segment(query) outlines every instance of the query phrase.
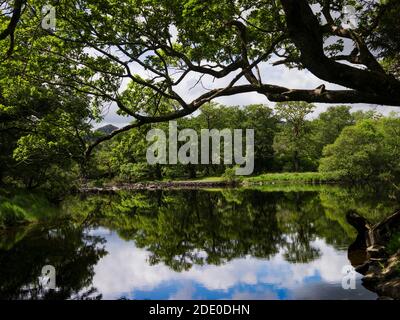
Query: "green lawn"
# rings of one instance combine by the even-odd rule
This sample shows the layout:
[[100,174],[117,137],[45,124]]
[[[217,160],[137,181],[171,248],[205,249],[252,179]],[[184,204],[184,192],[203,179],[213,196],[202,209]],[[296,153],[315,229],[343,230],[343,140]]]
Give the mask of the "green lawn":
[[191,179],[184,179],[174,180],[164,179],[163,181],[183,182],[220,182],[224,181],[224,179],[223,177],[219,177],[215,176],[217,177],[206,177]]
[[[334,172],[330,173],[308,172],[296,173],[292,173],[268,173],[249,177],[243,176],[237,177],[241,185],[246,186],[258,185],[291,184],[331,184],[343,182],[343,176],[339,173]],[[180,183],[189,182],[194,183],[198,182],[219,183],[227,180],[222,176],[213,176],[211,177],[201,177],[193,179],[179,179],[165,178],[160,182],[173,182]],[[148,183],[157,183],[161,181],[144,181]]]
[[341,182],[341,175],[334,172],[330,173],[308,172],[301,173],[272,173],[264,174],[257,176],[245,178],[243,182],[250,184],[256,184],[260,183],[264,184],[283,183],[306,183],[315,184],[332,183],[336,183]]
[[[338,173],[334,172],[330,173],[308,172],[303,172],[301,173],[272,173],[262,174],[257,176],[245,177],[240,177],[244,185],[275,184],[285,184],[289,183],[304,184],[320,184],[337,183],[342,182],[342,176]],[[212,177],[206,177],[194,179],[170,180],[172,181],[177,182],[221,182],[226,179],[223,177],[214,176]],[[167,178],[165,181],[169,181]]]

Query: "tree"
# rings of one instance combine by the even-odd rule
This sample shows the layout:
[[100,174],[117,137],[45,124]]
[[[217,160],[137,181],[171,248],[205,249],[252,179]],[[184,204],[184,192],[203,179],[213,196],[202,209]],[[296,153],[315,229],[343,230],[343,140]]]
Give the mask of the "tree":
[[321,157],[323,148],[327,145],[334,143],[337,138],[345,127],[350,126],[355,124],[355,119],[354,115],[350,111],[352,107],[346,106],[330,106],[326,111],[321,113],[316,120],[311,121],[311,130],[312,132],[309,143],[313,145],[315,149],[315,154],[314,156],[316,164]]
[[[0,72],[3,76],[0,80],[0,165],[0,180],[10,180],[29,187],[35,187],[52,182],[52,186],[47,186],[53,191],[57,190],[56,186],[62,187],[63,180],[69,181],[77,177],[76,166],[84,167],[84,154],[91,126],[90,121],[96,118],[97,106],[95,101],[83,92],[77,92],[66,86],[50,87],[34,77],[45,69],[56,67],[56,63],[44,55],[38,54],[32,48],[20,44],[15,47],[14,55],[0,64]],[[60,41],[38,34],[37,38],[41,39],[41,45],[54,46],[60,45]],[[30,32],[19,32],[18,37],[27,36]],[[65,52],[71,49],[64,47]]]
[[254,129],[255,137],[254,155],[255,161],[255,173],[259,173],[263,171],[272,171],[276,166],[274,159],[274,150],[273,145],[275,136],[278,130],[278,125],[279,121],[278,117],[274,114],[273,109],[265,105],[249,105],[243,108],[244,116],[241,125],[243,129]]
[[9,37],[9,45],[6,54],[6,58],[10,56],[14,50],[15,40],[15,30],[23,12],[24,7],[26,3],[26,0],[16,0],[12,1],[4,0],[0,2],[0,25],[5,24],[5,28],[0,28],[0,41],[5,40]]
[[320,171],[325,172],[334,171],[338,171],[342,173],[344,178],[350,179],[354,181],[361,180],[370,180],[374,181],[383,180],[392,180],[398,178],[400,173],[398,161],[400,155],[399,150],[398,136],[400,128],[400,119],[396,118],[384,118],[379,120],[364,120],[353,126],[345,128],[334,143],[325,147],[323,152],[324,156],[321,160]]
[[[114,102],[124,114],[134,116],[135,122],[88,146],[86,154],[89,158],[94,147],[120,133],[145,124],[166,121],[183,117],[193,113],[206,103],[220,97],[249,92],[264,94],[270,101],[297,101],[335,103],[360,103],[400,105],[400,83],[397,72],[398,58],[396,47],[398,26],[394,23],[400,4],[395,0],[370,2],[363,0],[303,0],[257,1],[249,0],[223,1],[175,0],[166,2],[159,0],[140,0],[115,2],[110,0],[52,1],[57,11],[57,31],[42,30],[38,33],[60,41],[62,45],[44,41],[42,37],[34,37],[40,18],[40,9],[45,1],[36,0],[28,2],[31,10],[24,10],[15,29],[16,35],[13,58],[21,55],[31,38],[34,51],[41,55],[46,64],[43,70],[36,70],[34,77],[50,86],[67,86],[71,89],[108,102]],[[259,74],[259,65],[269,61],[276,65],[283,64],[291,68],[307,69],[325,83],[333,83],[349,89],[330,90],[324,84],[317,88],[297,89],[274,85],[264,81]],[[179,86],[195,73],[199,76],[198,86],[204,78],[225,80],[229,85],[202,91],[190,101],[183,99]],[[356,5],[360,25],[354,29],[343,27],[341,14],[345,5]],[[344,40],[354,46],[350,54],[345,54]],[[131,83],[127,88],[121,88],[122,81]],[[8,20],[3,22],[7,30]]]
[[146,131],[151,129],[151,126],[147,126],[124,134],[118,142],[114,145],[110,151],[105,153],[105,158],[111,159],[111,165],[118,174],[121,179],[129,181],[162,179],[163,175],[161,165],[157,164],[152,166],[147,163],[146,156],[146,150],[150,143],[146,141]]
[[292,160],[292,170],[296,172],[300,171],[300,162],[301,158],[307,158],[309,154],[307,148],[307,134],[309,129],[306,117],[313,112],[315,106],[304,102],[290,102],[286,103],[278,103],[275,108],[278,116],[282,118],[285,122],[281,132],[275,137],[274,147],[277,157],[286,157],[290,156]]

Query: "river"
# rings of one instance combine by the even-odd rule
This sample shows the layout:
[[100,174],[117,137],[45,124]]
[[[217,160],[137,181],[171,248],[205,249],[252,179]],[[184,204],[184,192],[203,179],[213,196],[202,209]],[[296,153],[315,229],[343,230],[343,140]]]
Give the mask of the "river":
[[[351,208],[372,221],[378,221],[394,212],[397,202],[390,193],[363,188],[347,188],[335,186],[271,187],[256,189],[179,190],[159,191],[122,191],[111,194],[69,196],[56,206],[45,207],[43,211],[50,211],[31,224],[6,229],[0,232],[0,299],[258,299],[377,299],[377,295],[362,286],[359,275],[355,274],[355,288],[343,289],[344,268],[350,265],[346,250],[356,237],[356,231],[346,222],[345,214]],[[48,290],[40,279],[42,268],[47,265],[54,266],[56,290]],[[38,200],[35,208],[35,197],[29,197],[30,203],[17,204],[37,213],[44,202]]]

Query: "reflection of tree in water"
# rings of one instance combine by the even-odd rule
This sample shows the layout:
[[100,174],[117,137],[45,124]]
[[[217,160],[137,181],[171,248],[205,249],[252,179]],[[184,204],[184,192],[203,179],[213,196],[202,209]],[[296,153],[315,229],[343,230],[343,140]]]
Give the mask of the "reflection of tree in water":
[[306,263],[314,260],[320,257],[320,251],[310,244],[317,239],[318,233],[316,225],[316,221],[320,218],[321,208],[315,193],[298,193],[288,193],[284,194],[278,205],[278,209],[277,213],[281,229],[285,234],[286,241],[283,245],[284,255],[285,259],[289,262],[296,263]]
[[[388,216],[398,208],[398,201],[395,196],[393,189],[383,186],[367,186],[362,187],[340,188],[335,188],[327,192],[320,192],[320,197],[326,216],[333,221],[337,221],[341,228],[346,233],[342,235],[348,239],[349,235],[354,240],[356,236],[355,230],[346,222],[346,213],[350,210],[354,210],[373,222],[377,222]],[[343,239],[342,237],[337,237],[337,241]]]
[[[338,248],[344,248],[350,243],[354,232],[349,234],[341,222],[341,210],[352,203],[351,192],[344,191],[340,191],[302,192],[263,192],[252,190],[194,191],[161,191],[133,192],[123,191],[113,195],[90,196],[76,201],[69,201],[68,210],[79,220],[87,225],[104,226],[116,231],[123,239],[135,241],[136,245],[149,251],[151,264],[163,263],[177,271],[186,270],[195,265],[211,264],[219,265],[234,259],[249,256],[267,259],[281,251],[287,261],[294,263],[306,263],[318,258],[321,253],[312,245],[315,240],[322,239]],[[373,205],[380,202],[371,200]]]
[[273,208],[275,202],[265,198],[259,198],[257,192],[246,196],[246,201],[238,201],[232,198],[228,200],[218,192],[208,192],[195,191],[191,192],[177,192],[169,195],[161,207],[155,208],[152,214],[141,214],[134,217],[136,230],[132,230],[130,238],[135,240],[137,245],[151,252],[150,263],[154,264],[162,262],[176,270],[184,270],[189,268],[194,264],[212,264],[219,265],[231,260],[249,255],[265,258],[277,253],[279,244],[282,240],[277,226]]
[[[91,285],[94,274],[94,266],[106,253],[102,245],[105,241],[101,237],[85,234],[82,229],[72,226],[68,226],[57,229],[50,229],[40,226],[36,226],[26,235],[7,250],[0,249],[0,299],[85,299],[102,298]],[[44,265],[53,265],[56,270],[56,281],[57,291],[45,290],[39,286],[39,278]]]
[[[91,284],[94,275],[93,266],[107,253],[101,246],[105,239],[85,233],[84,229],[101,226],[114,230],[125,240],[134,240],[136,245],[147,250],[150,254],[149,262],[153,264],[162,263],[177,271],[190,269],[194,265],[212,264],[219,265],[234,259],[249,256],[267,259],[281,251],[287,261],[294,263],[306,263],[318,258],[321,253],[311,244],[319,238],[336,247],[349,246],[352,236],[342,222],[342,211],[358,203],[362,197],[340,189],[333,192],[264,192],[252,190],[120,192],[116,194],[72,198],[66,201],[62,211],[70,215],[70,224],[51,229],[40,224],[20,229],[0,236],[0,299],[41,298],[45,299],[90,298],[100,297]],[[48,292],[35,288],[43,266],[48,264],[56,266],[58,292]],[[370,204],[360,208],[364,209],[381,207],[381,201],[370,199]],[[388,206],[382,201],[382,206]]]
[[225,190],[221,191],[164,191],[132,193],[122,192],[107,200],[103,197],[92,197],[88,199],[92,204],[92,209],[98,211],[98,201],[105,204],[98,214],[101,219],[99,223],[117,231],[125,239],[135,241],[136,245],[150,251],[150,264],[164,263],[175,270],[187,270],[194,264],[210,264],[219,265],[236,258],[251,256],[261,258],[269,258],[282,250],[286,259],[290,262],[306,263],[318,258],[321,254],[311,243],[318,238],[328,239],[328,243],[350,243],[346,233],[337,222],[326,218],[318,193],[278,192],[269,193],[250,190]]

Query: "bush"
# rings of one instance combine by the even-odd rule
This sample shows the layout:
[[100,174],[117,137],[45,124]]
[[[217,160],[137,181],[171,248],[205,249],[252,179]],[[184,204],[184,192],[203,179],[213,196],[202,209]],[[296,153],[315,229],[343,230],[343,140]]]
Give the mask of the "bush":
[[390,255],[395,254],[399,249],[400,251],[400,232],[399,232],[392,235],[389,242],[387,246],[387,250]]
[[57,207],[53,206],[45,196],[41,194],[36,194],[24,192],[15,192],[12,196],[0,194],[0,229],[12,227],[37,221],[44,221],[60,215]]
[[288,172],[290,173],[270,173],[246,179],[249,183],[259,183],[257,182],[266,183],[277,183],[281,182],[286,183],[302,183],[317,184],[322,183],[337,182],[341,181],[342,177],[342,172],[329,172],[325,173],[315,172],[310,172],[294,173]]
[[223,180],[231,184],[233,184],[241,182],[244,179],[240,176],[236,175],[236,171],[237,167],[232,167],[226,169],[222,176]]
[[15,226],[29,222],[29,220],[27,217],[26,211],[24,210],[20,207],[12,203],[6,201],[0,204],[0,229]]
[[353,126],[345,128],[334,143],[325,147],[323,152],[324,156],[320,162],[319,171],[323,173],[340,171],[346,179],[354,181],[376,181],[389,180],[394,181],[400,177],[400,167],[398,159],[400,158],[400,142],[398,138],[398,133],[400,129],[400,119],[394,118],[385,118],[378,120],[365,120],[360,122]]

